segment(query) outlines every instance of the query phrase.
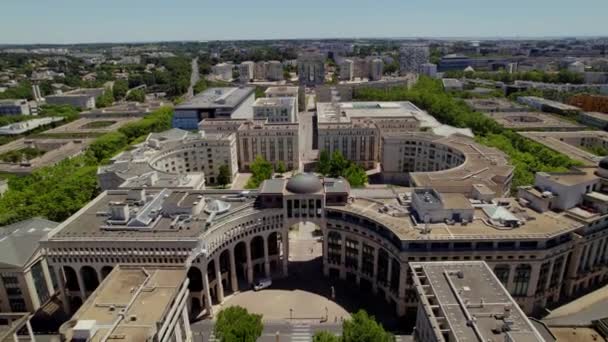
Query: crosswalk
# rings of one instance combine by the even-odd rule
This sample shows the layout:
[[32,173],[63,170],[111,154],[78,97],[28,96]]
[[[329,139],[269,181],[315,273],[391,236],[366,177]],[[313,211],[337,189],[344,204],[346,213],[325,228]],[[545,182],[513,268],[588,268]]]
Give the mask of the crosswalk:
[[312,334],[311,327],[309,324],[302,323],[293,325],[291,336],[291,341],[294,342],[308,342],[312,341]]

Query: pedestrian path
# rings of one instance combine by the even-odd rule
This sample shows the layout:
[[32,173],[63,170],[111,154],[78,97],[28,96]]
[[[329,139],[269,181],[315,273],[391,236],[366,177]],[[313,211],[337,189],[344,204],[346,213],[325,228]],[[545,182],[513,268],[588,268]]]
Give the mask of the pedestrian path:
[[301,323],[299,324],[294,324],[292,328],[291,339],[292,342],[308,342],[312,341],[312,334],[311,327],[309,324]]

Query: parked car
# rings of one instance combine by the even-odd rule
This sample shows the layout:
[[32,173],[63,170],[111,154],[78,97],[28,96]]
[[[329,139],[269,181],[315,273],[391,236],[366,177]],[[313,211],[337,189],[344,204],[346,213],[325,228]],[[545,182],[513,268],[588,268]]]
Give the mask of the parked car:
[[254,283],[253,288],[256,291],[258,291],[271,286],[272,284],[272,280],[269,278],[265,278],[259,280]]

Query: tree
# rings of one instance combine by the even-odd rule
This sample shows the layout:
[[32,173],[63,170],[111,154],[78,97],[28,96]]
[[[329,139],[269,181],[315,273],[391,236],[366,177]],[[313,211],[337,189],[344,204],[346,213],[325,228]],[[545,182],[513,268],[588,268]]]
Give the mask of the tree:
[[367,183],[368,179],[367,175],[364,169],[356,164],[352,163],[344,172],[342,176],[348,180],[349,184],[353,187],[363,187]]
[[219,169],[219,173],[217,179],[218,184],[224,187],[230,183],[231,181],[231,177],[229,165],[225,164],[221,165]]
[[340,342],[340,337],[336,336],[333,334],[329,332],[325,331],[319,331],[314,334],[313,338],[313,342]]
[[263,330],[262,315],[250,314],[246,309],[239,306],[232,306],[221,311],[218,315],[214,330],[214,333],[217,339],[222,342],[255,342],[261,335]]
[[101,108],[107,107],[112,105],[114,101],[113,91],[107,89],[105,90],[104,90],[103,94],[96,98],[96,107]]
[[329,175],[329,174],[331,170],[331,164],[330,166],[331,158],[328,150],[322,150],[320,153],[316,171],[321,174],[324,175]]
[[273,165],[260,155],[258,155],[254,161],[250,165],[251,173],[252,173],[251,177],[247,183],[245,187],[248,188],[255,188],[259,187],[264,180],[272,178],[273,169]]
[[124,98],[125,97],[127,92],[128,92],[129,86],[128,82],[125,80],[116,80],[114,83],[112,90],[113,90],[113,94],[114,98],[119,100]]
[[344,342],[395,342],[394,336],[390,333],[385,331],[381,324],[377,323],[374,317],[369,315],[364,310],[360,310],[352,315],[350,319],[344,321],[343,325],[342,340]]
[[278,161],[276,165],[275,170],[278,173],[282,173],[280,174],[287,172],[285,164],[283,161]]
[[335,177],[343,176],[344,171],[350,166],[350,161],[344,158],[343,154],[339,150],[335,150],[331,157],[330,166],[330,176]]
[[130,91],[128,95],[127,96],[127,100],[130,101],[145,102],[145,91],[142,89],[135,89],[131,91]]

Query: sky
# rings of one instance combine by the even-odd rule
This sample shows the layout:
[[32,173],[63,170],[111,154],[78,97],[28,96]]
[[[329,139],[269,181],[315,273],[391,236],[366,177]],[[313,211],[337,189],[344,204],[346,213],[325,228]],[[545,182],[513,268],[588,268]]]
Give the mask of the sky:
[[377,0],[373,1],[345,0],[154,0],[0,0],[0,44],[120,42],[198,40],[267,39],[385,37],[499,37],[608,36],[608,0]]

